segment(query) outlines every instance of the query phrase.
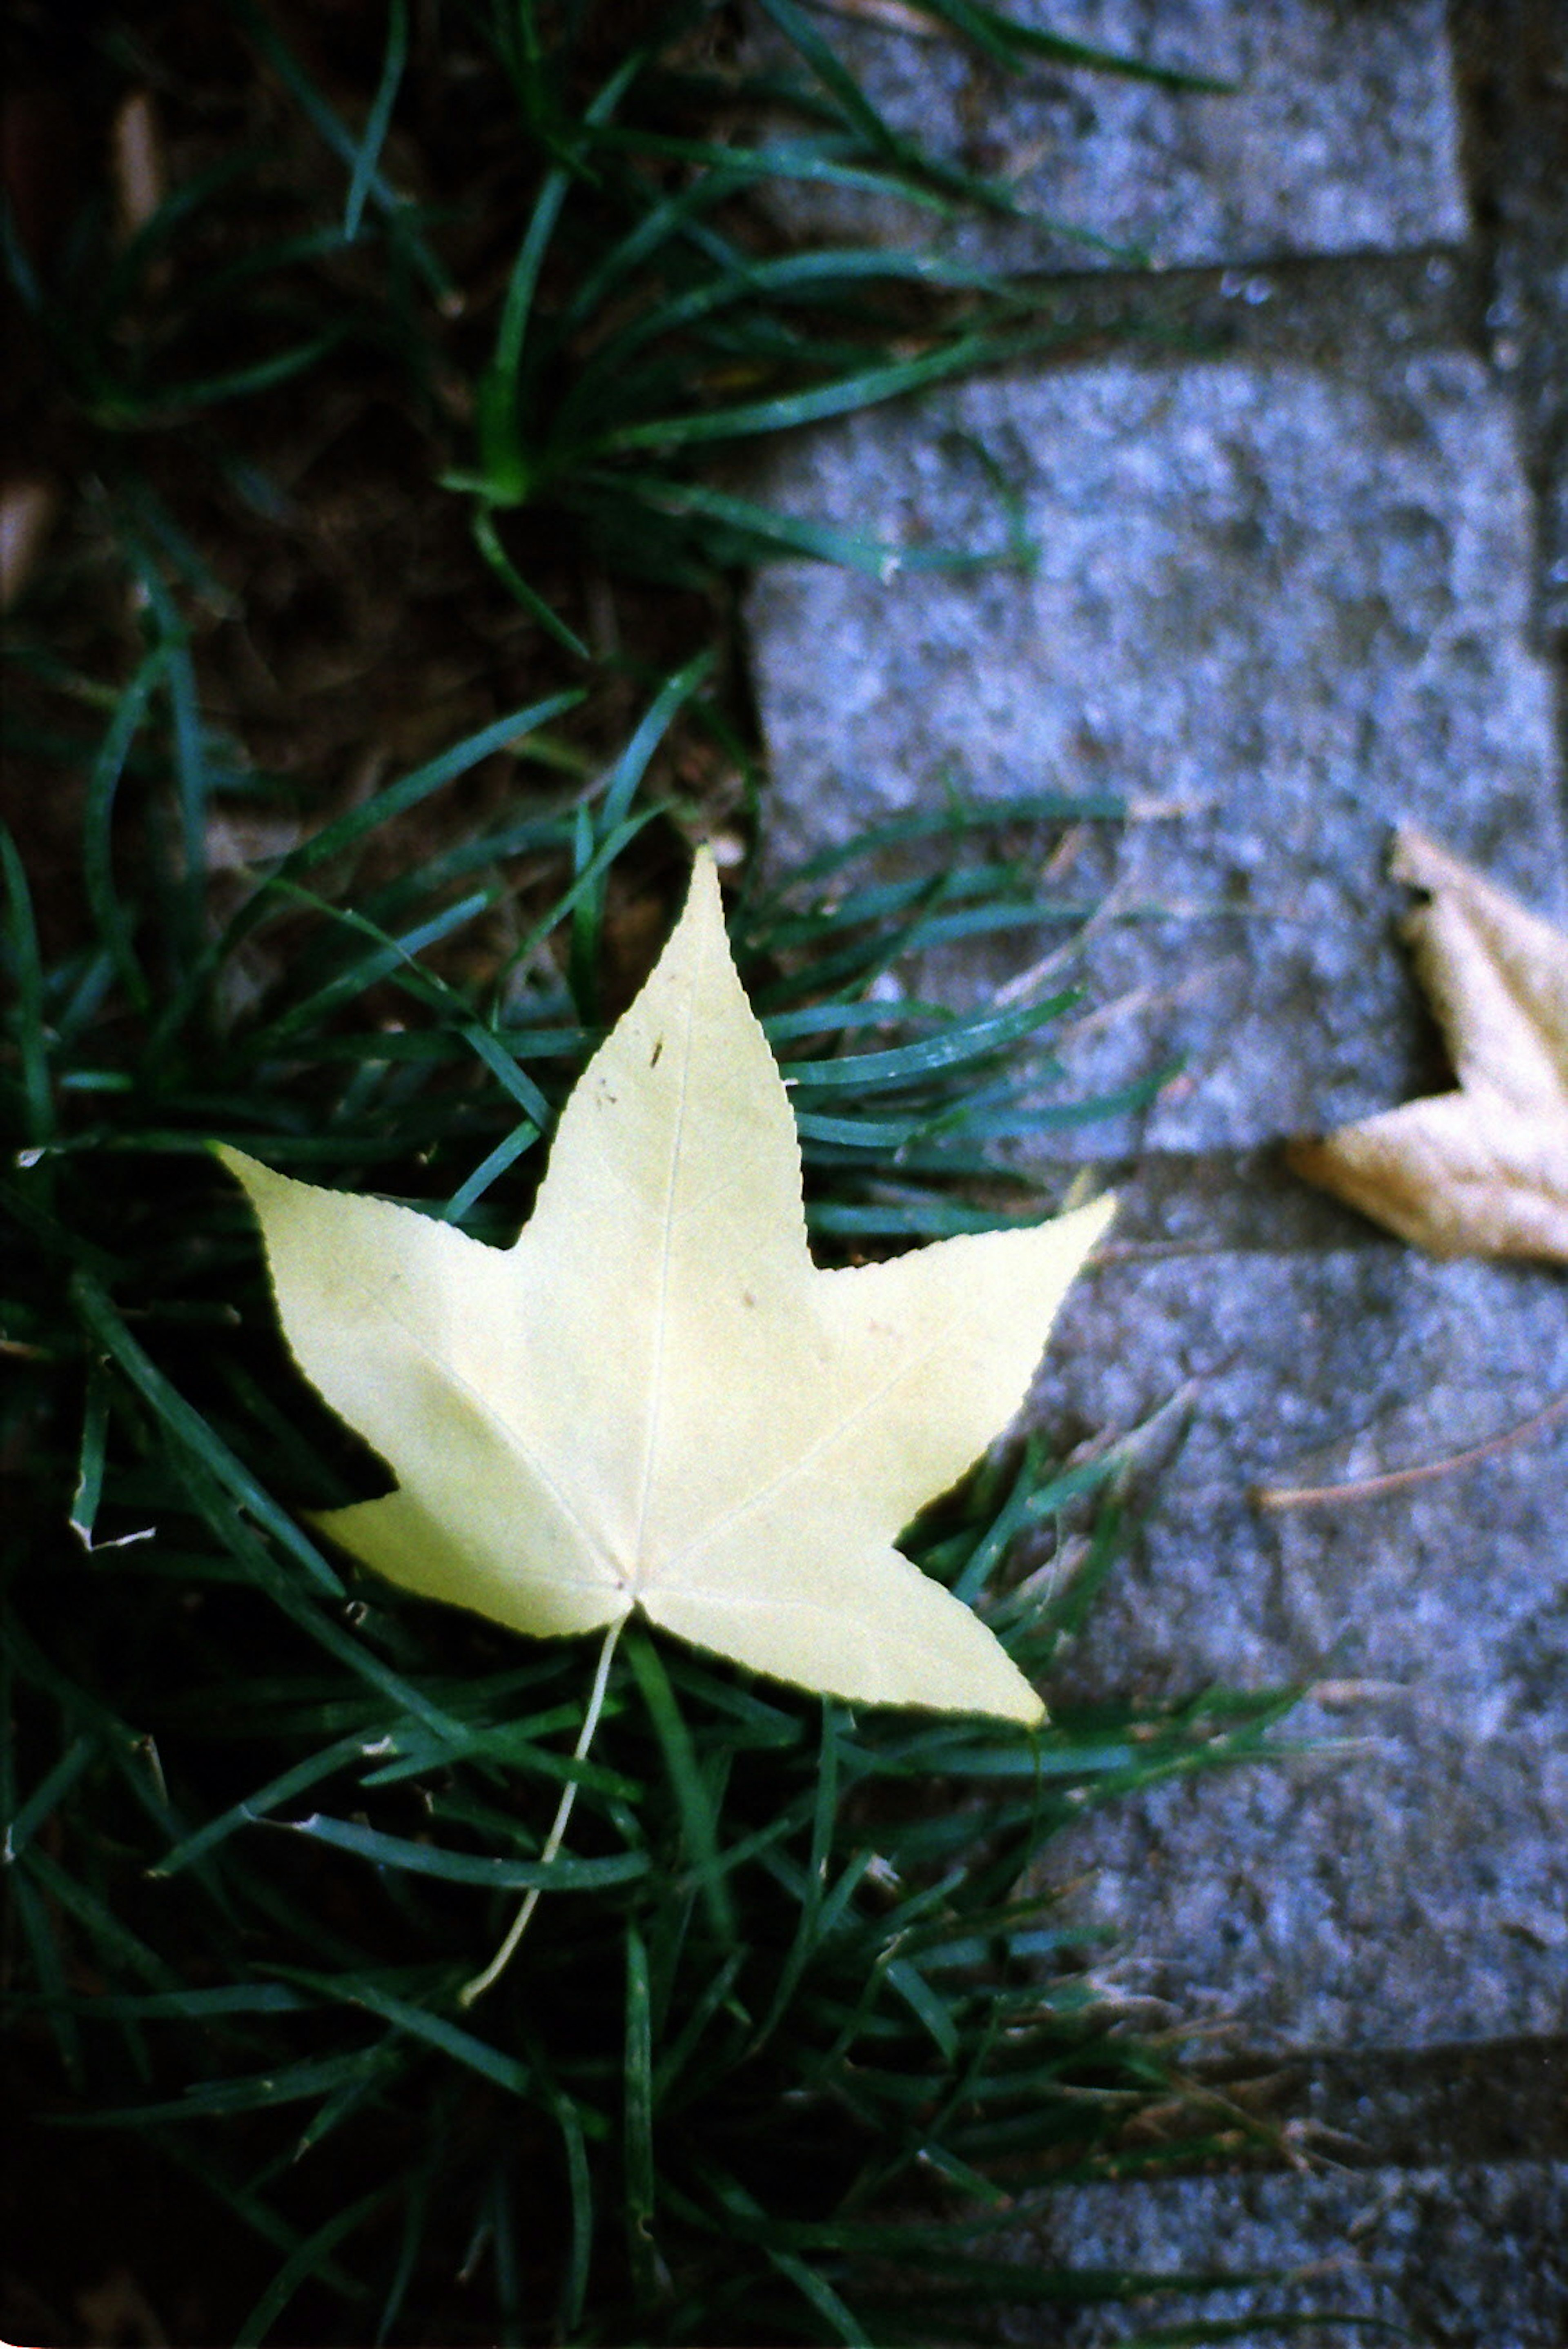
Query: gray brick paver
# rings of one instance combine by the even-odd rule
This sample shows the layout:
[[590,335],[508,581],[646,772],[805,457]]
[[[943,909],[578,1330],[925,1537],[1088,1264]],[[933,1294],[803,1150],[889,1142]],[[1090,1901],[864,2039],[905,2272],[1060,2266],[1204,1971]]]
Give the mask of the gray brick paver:
[[[1197,95],[1042,60],[1017,78],[952,45],[836,19],[834,39],[888,121],[978,174],[1007,182],[1033,221],[991,220],[960,231],[952,249],[981,266],[1091,268],[1117,263],[1131,245],[1160,266],[1254,262],[1299,254],[1396,250],[1463,239],[1469,224],[1441,0],[1382,0],[1382,5],[1348,7],[1324,0],[1019,0],[1012,14],[1060,35],[1168,67],[1231,82],[1228,95]],[[793,192],[787,210],[799,227],[904,242],[929,236],[929,218],[906,208]],[[1100,243],[1052,232],[1054,222],[1093,229]]]
[[[1332,2309],[1348,2322],[1326,2322],[1284,2334],[1260,2325],[1232,2343],[1232,2349],[1272,2349],[1283,2338],[1309,2349],[1347,2349],[1382,2336],[1475,2349],[1559,2349],[1564,2290],[1568,2290],[1568,2163],[1525,2163],[1183,2179],[1134,2189],[1093,2187],[1051,2197],[1044,2252],[1077,2263],[1143,2270],[1277,2268],[1285,2273],[1237,2294],[1188,2294],[1097,2312],[1046,2333],[1035,2318],[1021,2318],[1007,2337],[1019,2344],[1049,2340],[1059,2349],[1105,2349],[1163,2323]],[[1373,2316],[1403,2329],[1385,2336],[1355,2323]]]
[[1096,932],[1085,966],[1097,1005],[1155,987],[1161,998],[1139,1017],[1087,1030],[1068,1061],[1083,1092],[1110,1091],[1181,1054],[1188,1079],[1135,1128],[1084,1132],[1083,1149],[1231,1147],[1364,1114],[1411,1088],[1425,1042],[1390,923],[1398,900],[1382,875],[1390,825],[1416,820],[1550,911],[1568,906],[1550,673],[1529,642],[1532,518],[1511,413],[1477,361],[1457,353],[1411,355],[1376,388],[1267,360],[1098,364],[989,382],[802,441],[774,469],[780,502],[906,543],[996,543],[995,504],[970,448],[978,440],[1011,482],[1039,560],[1033,573],[910,574],[888,586],[821,566],[777,565],[757,580],[749,605],[758,690],[774,765],[773,833],[789,846],[849,835],[867,818],[929,802],[950,781],[981,796],[1018,789],[1116,790],[1193,812],[1131,827],[1108,874],[1128,916]]
[[[1049,68],[1012,91],[931,43],[851,30],[847,39],[888,109],[1056,212],[1146,243],[1156,267],[1215,264],[1248,331],[1228,357],[1102,357],[976,383],[795,440],[759,485],[785,505],[907,543],[1003,543],[987,473],[1002,474],[1038,553],[1034,570],[865,580],[789,564],[763,573],[748,603],[753,670],[774,771],[770,836],[790,854],[946,790],[1122,789],[1186,808],[1084,850],[1072,886],[1114,885],[1127,917],[1099,926],[1086,957],[1096,1000],[1129,1009],[1085,1028],[1067,1056],[1078,1087],[1109,1086],[1180,1050],[1188,1071],[1141,1119],[1043,1137],[1043,1152],[1133,1161],[1116,1248],[1071,1300],[1035,1402],[1042,1422],[1069,1437],[1134,1420],[1193,1377],[1196,1423],[1143,1534],[1058,1680],[1057,1699],[1298,1674],[1338,1682],[1295,1726],[1362,1741],[1356,1752],[1174,1785],[1084,1821],[1074,1857],[1098,1871],[1083,1904],[1126,1935],[1123,1979],[1258,2054],[1316,2047],[1348,2064],[1393,2048],[1441,2080],[1453,2049],[1560,2047],[1568,2027],[1568,1423],[1465,1470],[1309,1512],[1260,1513],[1253,1483],[1341,1480],[1438,1458],[1523,1419],[1568,1387],[1568,1278],[1551,1268],[1432,1265],[1290,1182],[1272,1154],[1282,1134],[1359,1114],[1441,1081],[1430,1027],[1391,935],[1400,900],[1381,872],[1390,823],[1410,815],[1560,919],[1568,908],[1560,711],[1538,630],[1560,618],[1560,259],[1568,215],[1540,141],[1563,111],[1539,39],[1557,0],[1457,1],[1472,116],[1461,140],[1445,9],[1435,0],[1085,0],[1048,12],[1053,28],[1241,76],[1237,99],[1189,99]],[[1429,2167],[1172,2180],[1054,2195],[1028,2257],[1144,2266],[1306,2267],[1298,2304],[1394,2317],[1418,2337],[1541,2349],[1568,2335],[1562,2161],[1452,2158]],[[1090,2347],[1212,2303],[1019,2320],[1011,2338]],[[1106,259],[1034,231],[984,225],[957,245],[996,263],[1096,271]],[[1491,367],[1422,301],[1455,268],[1490,282]],[[1000,953],[978,949],[923,978],[972,998],[1010,975]],[[909,225],[874,208],[838,223],[857,241]],[[1314,326],[1305,286],[1349,271]],[[1298,2336],[1325,2349],[1365,2336],[1332,2323]],[[1480,112],[1490,39],[1500,102]],[[1472,213],[1460,156],[1482,172]],[[1364,278],[1366,319],[1342,336]]]

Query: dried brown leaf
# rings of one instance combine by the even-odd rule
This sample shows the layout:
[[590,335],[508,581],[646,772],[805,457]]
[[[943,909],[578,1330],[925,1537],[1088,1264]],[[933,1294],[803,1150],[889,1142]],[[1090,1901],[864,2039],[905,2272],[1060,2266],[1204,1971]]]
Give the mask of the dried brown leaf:
[[1459,1087],[1343,1127],[1319,1141],[1299,1140],[1286,1153],[1293,1170],[1434,1255],[1540,1257],[1568,1263],[1568,936],[1411,826],[1397,833],[1391,871],[1428,895],[1403,924],[1421,980],[1442,1028]]

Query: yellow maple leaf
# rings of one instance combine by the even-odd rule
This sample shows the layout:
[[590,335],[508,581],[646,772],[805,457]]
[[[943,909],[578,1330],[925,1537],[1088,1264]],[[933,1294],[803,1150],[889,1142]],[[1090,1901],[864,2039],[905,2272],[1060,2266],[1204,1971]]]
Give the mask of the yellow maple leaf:
[[1042,1702],[980,1619],[893,1547],[917,1508],[952,1485],[1021,1406],[1061,1297],[1113,1212],[1106,1200],[1032,1228],[957,1237],[865,1268],[818,1270],[807,1252],[798,1142],[784,1085],[729,957],[715,866],[701,854],[685,911],[646,987],[595,1056],[562,1112],[533,1216],[510,1249],[498,1250],[405,1206],[302,1184],[224,1149],[260,1219],[284,1331],[303,1373],[394,1470],[397,1490],[317,1521],[352,1555],[411,1590],[472,1609],[527,1634],[557,1635],[613,1627],[636,1609],[663,1630],[763,1672],[854,1702],[930,1707],[1037,1723]]
[[1319,1141],[1294,1141],[1286,1153],[1294,1170],[1433,1254],[1542,1257],[1568,1262],[1568,937],[1411,826],[1397,832],[1391,866],[1394,875],[1429,894],[1402,926],[1446,1038],[1459,1088],[1345,1126]]

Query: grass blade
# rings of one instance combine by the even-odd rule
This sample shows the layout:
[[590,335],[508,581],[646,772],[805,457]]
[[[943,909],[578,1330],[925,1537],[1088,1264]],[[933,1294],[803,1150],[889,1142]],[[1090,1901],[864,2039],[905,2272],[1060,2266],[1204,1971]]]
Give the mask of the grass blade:
[[37,933],[25,867],[9,829],[0,826],[0,864],[4,869],[9,914],[7,955],[15,992],[16,1033],[21,1064],[26,1135],[33,1148],[46,1146],[55,1133],[55,1112],[46,1026],[43,978]]
[[321,2271],[330,2253],[383,2202],[391,2189],[379,2186],[335,2214],[297,2245],[268,2287],[243,2320],[235,2336],[235,2349],[258,2349],[296,2293],[311,2277]]
[[314,1814],[303,1819],[278,1824],[288,1831],[354,1854],[378,1867],[453,1883],[481,1886],[493,1890],[536,1889],[551,1892],[589,1890],[625,1883],[647,1874],[649,1863],[645,1854],[634,1850],[597,1859],[560,1856],[549,1861],[514,1859],[456,1852],[392,1836],[328,1816]]
[[408,0],[389,0],[387,37],[380,76],[354,163],[344,212],[344,235],[350,243],[358,237],[364,210],[377,175],[379,161],[407,60],[408,40]]
[[626,1631],[625,1651],[659,1743],[682,1824],[687,1847],[714,1932],[727,1948],[734,1945],[736,1928],[730,1895],[721,1866],[714,1802],[699,1769],[691,1739],[670,1680],[653,1641],[635,1624]]
[[635,1924],[626,1929],[626,2000],[624,2052],[625,2203],[627,2247],[637,2300],[646,2308],[659,2298],[660,2279],[655,2236],[655,2178],[653,2131],[651,1997],[646,1948]]

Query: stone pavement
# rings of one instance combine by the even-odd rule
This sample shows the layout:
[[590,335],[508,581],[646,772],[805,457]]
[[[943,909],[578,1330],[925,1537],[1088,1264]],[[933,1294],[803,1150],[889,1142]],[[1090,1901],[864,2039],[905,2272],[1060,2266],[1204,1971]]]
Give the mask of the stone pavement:
[[[1298,2296],[1184,2302],[1168,2317],[1309,2304],[1397,2320],[1416,2340],[1524,2349],[1568,2340],[1568,1416],[1466,1467],[1331,1505],[1260,1507],[1257,1488],[1340,1484],[1445,1460],[1532,1420],[1568,1391],[1568,1284],[1557,1269],[1433,1264],[1291,1181],[1276,1144],[1441,1083],[1433,1031],[1391,933],[1400,899],[1383,875],[1390,824],[1407,815],[1560,919],[1568,915],[1562,692],[1568,614],[1568,13],[1554,0],[1062,0],[1038,16],[1055,31],[1238,78],[1236,98],[1191,98],[1054,67],[1009,86],[940,43],[855,26],[855,61],[887,109],[970,161],[1012,171],[1040,210],[1146,249],[1143,269],[1041,232],[971,233],[997,265],[1054,268],[1085,353],[804,435],[774,460],[765,488],[784,506],[904,543],[1033,546],[1031,565],[867,581],[818,567],[778,566],[755,582],[747,605],[754,679],[773,771],[772,837],[813,845],[945,791],[1121,790],[1155,812],[1081,844],[1065,887],[1110,903],[1076,947],[1096,1007],[1064,1051],[1075,1090],[1109,1090],[1179,1055],[1183,1073],[1141,1114],[1043,1136],[1123,1194],[1115,1242],[1069,1305],[1036,1403],[1066,1439],[1134,1423],[1190,1381],[1195,1421],[1135,1551],[1066,1669],[1065,1693],[1306,1678],[1320,1691],[1297,1724],[1349,1748],[1270,1771],[1179,1785],[1084,1825],[1073,1861],[1094,1872],[1084,1905],[1125,1935],[1127,1982],[1293,2083],[1280,2141],[1320,2164],[1078,2192],[1054,2209],[1053,2247],[1086,2263],[1311,2269]],[[976,950],[929,978],[971,999],[1010,976],[1001,956]],[[1114,2341],[1161,2318],[1157,2309],[1085,2318],[1074,2341]],[[1332,2323],[1298,2336],[1326,2349],[1362,2336]],[[1520,2127],[1494,2126],[1501,2078]],[[854,233],[906,234],[891,214]]]

